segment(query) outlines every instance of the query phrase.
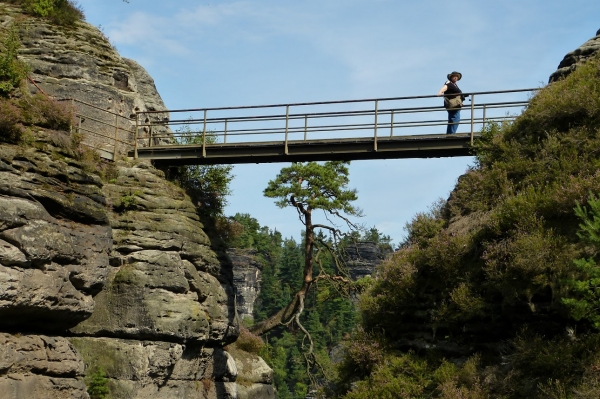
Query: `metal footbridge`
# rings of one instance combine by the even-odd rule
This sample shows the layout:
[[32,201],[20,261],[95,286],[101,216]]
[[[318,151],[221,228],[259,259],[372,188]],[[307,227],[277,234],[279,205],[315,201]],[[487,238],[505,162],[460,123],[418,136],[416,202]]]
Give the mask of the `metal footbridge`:
[[[114,139],[114,150],[101,150],[107,159],[120,151],[133,158],[150,160],[157,164],[169,166],[197,164],[236,164],[253,163],[416,158],[469,156],[472,144],[487,124],[509,122],[521,113],[536,89],[463,93],[469,97],[463,106],[457,134],[447,135],[448,121],[442,98],[435,95],[319,102],[207,108],[139,112],[127,122],[119,121],[119,116],[115,114],[115,125],[107,128],[115,132],[103,137]],[[81,112],[82,105],[78,104],[78,130],[87,135],[98,134],[97,129],[89,129],[84,126],[90,119]]]

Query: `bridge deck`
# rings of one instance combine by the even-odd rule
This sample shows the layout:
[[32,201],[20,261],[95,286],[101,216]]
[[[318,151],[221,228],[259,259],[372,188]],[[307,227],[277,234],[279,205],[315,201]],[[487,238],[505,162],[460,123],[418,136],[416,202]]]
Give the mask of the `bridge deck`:
[[511,123],[529,103],[529,97],[535,94],[536,88],[498,91],[463,93],[470,101],[462,106],[458,134],[448,136],[444,134],[448,125],[447,112],[437,95],[284,104],[169,110],[138,111],[130,118],[78,100],[70,99],[73,105],[77,104],[77,124],[71,128],[84,135],[84,144],[99,151],[104,158],[115,159],[114,154],[127,154],[132,157],[150,160],[163,165],[228,164],[408,158],[422,158],[468,156],[474,138],[490,124]]
[[470,149],[471,135],[466,132],[453,135],[420,135],[372,138],[301,140],[285,142],[280,141],[264,142],[224,143],[206,145],[203,152],[203,145],[167,145],[139,148],[137,156],[141,159],[151,159],[157,164],[166,164],[171,166],[197,164],[234,164],[291,162],[337,160],[365,160],[403,158],[425,158],[467,156],[471,155]]

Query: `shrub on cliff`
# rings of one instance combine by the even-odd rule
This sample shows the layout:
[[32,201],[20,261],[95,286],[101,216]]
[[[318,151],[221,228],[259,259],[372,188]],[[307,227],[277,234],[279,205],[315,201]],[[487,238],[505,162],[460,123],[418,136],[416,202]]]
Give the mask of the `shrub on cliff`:
[[18,59],[18,50],[21,45],[17,29],[13,24],[3,37],[0,43],[0,95],[5,96],[18,87],[21,82],[26,78],[28,72],[28,68],[26,64]]
[[[224,209],[227,204],[227,198],[231,193],[229,185],[234,176],[232,173],[233,165],[189,165],[178,167],[170,171],[173,178],[185,189],[186,189],[202,214],[213,218],[222,215]],[[189,125],[184,125],[177,131],[176,142],[182,144],[201,144],[204,138],[208,144],[216,143],[217,139],[215,135],[209,133],[203,138],[202,132],[192,132]],[[224,226],[223,230],[228,231],[226,220],[220,220]]]
[[46,18],[52,23],[61,26],[71,27],[75,25],[75,23],[84,19],[84,14],[82,8],[78,5],[76,1],[70,0],[8,0],[9,3],[20,5],[26,13],[40,17]]
[[68,131],[73,122],[74,116],[74,110],[69,103],[56,101],[46,97],[41,94],[37,94],[32,96],[23,95],[19,98],[9,99],[0,99],[0,141],[12,143],[18,143],[22,142],[27,131],[26,126],[36,126],[56,130]]
[[[578,234],[580,221],[575,210],[578,204],[587,205],[589,193],[600,194],[599,156],[600,140],[600,59],[596,56],[566,78],[541,90],[532,98],[529,107],[511,124],[489,124],[475,146],[476,163],[458,182],[447,202],[438,211],[417,216],[408,226],[409,238],[400,251],[382,267],[377,279],[360,301],[363,328],[390,343],[391,349],[421,348],[431,370],[444,356],[461,351],[482,353],[478,374],[492,373],[484,390],[496,397],[518,398],[581,397],[577,392],[598,392],[600,375],[583,371],[597,366],[600,358],[600,336],[594,327],[598,314],[598,295],[595,289],[597,251]],[[478,397],[475,393],[459,396],[460,387],[448,387],[445,395],[439,387],[431,397]],[[574,259],[588,259],[591,253],[593,261],[573,263]],[[385,368],[385,360],[375,365],[374,370]],[[423,339],[431,349],[423,350]],[[367,381],[375,381],[375,370]],[[582,315],[581,309],[595,313]]]

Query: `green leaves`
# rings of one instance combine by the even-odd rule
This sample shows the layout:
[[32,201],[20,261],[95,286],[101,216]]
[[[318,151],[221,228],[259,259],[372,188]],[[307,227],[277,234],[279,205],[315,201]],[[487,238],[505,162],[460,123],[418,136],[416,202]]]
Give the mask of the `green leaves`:
[[[232,173],[233,165],[190,165],[178,167],[176,179],[190,194],[203,213],[212,216],[222,214],[224,209],[227,204],[227,198],[231,193],[229,185],[234,176]],[[177,142],[183,144],[197,144],[202,143],[203,138],[201,133],[192,132],[189,125],[184,125],[178,130],[176,138]],[[217,142],[217,137],[209,132],[205,137],[207,144],[212,144]]]
[[[571,296],[562,298],[562,303],[569,308],[571,317],[578,321],[584,319],[589,321],[596,329],[600,330],[600,268],[597,264],[594,258],[581,258],[573,261],[579,273],[577,277],[567,280],[566,284],[570,291]],[[596,252],[600,249],[600,199],[591,194],[588,201],[589,209],[585,206],[577,205],[575,209],[575,214],[583,221],[579,226],[581,230],[577,235],[587,242],[593,245]]]
[[17,29],[14,25],[9,30],[3,39],[0,45],[0,95],[6,95],[11,92],[14,88],[18,87],[21,81],[26,78],[28,72],[28,68],[26,64],[18,59],[18,50],[21,45]]
[[277,205],[282,208],[289,205],[292,197],[298,205],[310,209],[321,209],[327,211],[342,211],[349,215],[359,215],[361,211],[350,203],[357,199],[356,190],[346,188],[349,182],[347,162],[332,161],[319,164],[315,162],[301,163],[294,163],[289,167],[283,168],[274,180],[270,181],[264,191],[264,195],[271,198],[278,198]]
[[49,19],[53,24],[68,27],[73,27],[75,23],[84,19],[83,9],[73,0],[8,0],[9,3],[17,4],[21,5],[24,11],[32,15]]

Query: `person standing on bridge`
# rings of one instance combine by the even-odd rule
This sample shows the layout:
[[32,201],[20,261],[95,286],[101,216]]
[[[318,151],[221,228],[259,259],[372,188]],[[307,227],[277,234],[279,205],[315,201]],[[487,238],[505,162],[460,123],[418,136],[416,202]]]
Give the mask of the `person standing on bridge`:
[[447,80],[442,88],[438,92],[437,96],[445,95],[444,100],[444,106],[447,110],[448,114],[448,122],[446,134],[456,134],[460,120],[460,109],[465,98],[461,91],[457,85],[456,82],[462,78],[462,74],[458,72],[454,71],[447,75]]

